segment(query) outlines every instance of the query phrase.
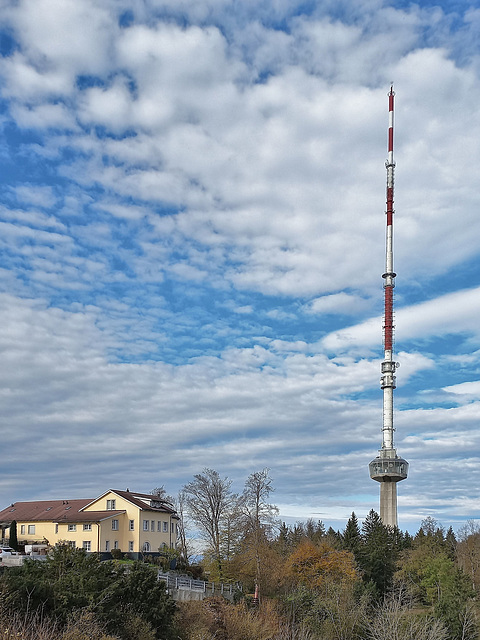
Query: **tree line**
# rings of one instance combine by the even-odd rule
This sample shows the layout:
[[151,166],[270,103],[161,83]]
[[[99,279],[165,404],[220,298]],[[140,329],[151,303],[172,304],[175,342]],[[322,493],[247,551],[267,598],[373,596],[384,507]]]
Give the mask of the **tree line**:
[[[456,533],[445,529],[431,517],[425,519],[415,535],[385,526],[373,509],[361,524],[353,512],[342,530],[326,529],[321,520],[309,520],[289,526],[278,520],[278,510],[271,500],[274,487],[267,468],[249,475],[240,494],[232,491],[232,480],[206,468],[183,487],[175,501],[160,487],[151,492],[176,505],[182,523],[179,549],[166,551],[177,559],[180,570],[212,580],[239,581],[244,585],[235,605],[217,597],[198,602],[173,603],[149,562],[101,561],[96,555],[61,544],[54,548],[45,562],[27,561],[22,567],[6,569],[0,576],[0,640],[16,637],[26,640],[248,640],[470,640],[479,639],[480,527],[470,521]],[[194,529],[201,535],[202,555],[199,563],[188,532]]]
[[392,638],[410,640],[432,639],[467,640],[479,637],[478,598],[480,586],[480,526],[470,521],[455,534],[450,526],[447,531],[431,517],[425,519],[414,536],[399,529],[384,526],[378,514],[372,509],[361,525],[353,512],[342,531],[327,530],[321,521],[308,520],[291,526],[277,521],[278,510],[271,502],[273,487],[268,468],[250,475],[241,494],[232,493],[231,480],[210,469],[205,469],[182,489],[180,499],[186,524],[190,523],[202,534],[203,554],[202,566],[211,578],[221,580],[240,580],[249,594],[258,587],[263,601],[275,602],[277,612],[303,633],[313,634],[311,638],[347,640]]

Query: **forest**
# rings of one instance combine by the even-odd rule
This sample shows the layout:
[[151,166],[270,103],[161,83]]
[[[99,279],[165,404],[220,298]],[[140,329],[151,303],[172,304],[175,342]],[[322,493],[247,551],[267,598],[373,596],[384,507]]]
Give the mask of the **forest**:
[[[27,561],[22,567],[6,569],[0,576],[0,640],[19,638],[26,640],[294,640],[469,640],[479,638],[480,526],[471,520],[457,531],[446,530],[432,517],[425,518],[415,535],[382,525],[379,515],[372,509],[361,524],[353,512],[342,530],[326,529],[322,522],[310,520],[288,526],[278,520],[278,510],[272,502],[273,485],[267,468],[248,476],[242,494],[233,494],[230,480],[207,468],[184,487],[175,501],[162,488],[154,490],[165,499],[175,503],[183,524],[178,548],[167,550],[163,556],[145,557],[143,562],[120,558],[103,562],[95,555],[62,544],[54,547],[45,562]],[[157,563],[173,564],[179,573],[242,585],[233,604],[218,596],[195,602],[174,603],[157,577]]]

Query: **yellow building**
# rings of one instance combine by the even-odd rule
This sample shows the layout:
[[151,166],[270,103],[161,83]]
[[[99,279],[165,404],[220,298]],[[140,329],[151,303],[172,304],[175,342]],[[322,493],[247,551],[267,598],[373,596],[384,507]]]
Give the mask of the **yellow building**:
[[2,529],[2,541],[9,537],[7,530],[14,519],[17,523],[17,536],[19,544],[48,543],[52,546],[61,541],[66,541],[73,546],[91,552],[109,553],[115,548],[136,558],[142,553],[154,554],[167,547],[176,548],[179,518],[170,504],[153,495],[111,489],[93,500],[58,500],[50,501],[18,502],[0,511],[0,525]]

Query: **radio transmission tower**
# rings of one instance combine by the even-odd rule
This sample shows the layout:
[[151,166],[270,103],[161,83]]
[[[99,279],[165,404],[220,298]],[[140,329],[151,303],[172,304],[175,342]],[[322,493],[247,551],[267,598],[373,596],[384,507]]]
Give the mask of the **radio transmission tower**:
[[382,276],[384,280],[384,359],[381,365],[381,387],[383,391],[383,412],[382,445],[378,455],[369,465],[370,478],[380,483],[380,516],[383,524],[393,527],[398,526],[397,507],[397,483],[407,478],[408,470],[408,463],[397,455],[394,445],[393,405],[393,393],[396,386],[396,379],[395,372],[398,365],[393,359],[394,333],[394,291],[396,275],[393,268],[393,229],[394,207],[394,176],[395,164],[393,154],[394,113],[394,93],[392,84],[388,95],[389,103],[388,158],[386,165],[387,176],[386,197],[386,263],[385,272]]

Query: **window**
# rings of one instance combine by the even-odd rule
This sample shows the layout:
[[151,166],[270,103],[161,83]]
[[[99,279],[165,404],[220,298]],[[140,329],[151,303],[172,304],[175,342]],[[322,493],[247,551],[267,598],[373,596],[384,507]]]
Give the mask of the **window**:
[[110,542],[108,539],[105,543],[105,551],[108,552],[110,551]]
[[119,544],[118,540],[115,540],[114,543],[114,549],[119,549]]
[[174,524],[175,523],[171,522],[171,533],[174,533]]
[[58,534],[59,526],[58,524],[55,524],[55,534]]
[[143,552],[150,552],[150,543],[148,542],[144,542],[143,547]]
[[134,530],[135,521],[133,520],[129,520],[129,530],[132,531]]
[[35,525],[28,525],[28,534],[30,535],[34,535],[35,533]]
[[115,499],[111,499],[106,501],[107,503],[107,510],[115,510],[116,508],[116,501]]
[[168,522],[163,522],[163,532],[168,532]]
[[152,520],[151,523],[151,531],[154,532],[155,530],[155,521]]
[[143,520],[143,529],[144,531],[148,531],[149,529],[149,521],[147,520]]
[[134,550],[134,541],[129,541],[128,546],[128,548],[129,552],[133,552]]
[[68,524],[68,530],[69,532],[73,532],[76,531],[76,524]]
[[92,551],[91,550],[91,541],[83,541],[83,549],[88,552]]
[[21,525],[21,535],[24,535],[25,533],[25,525]]
[[161,532],[161,525],[162,525],[161,521],[158,521],[157,524],[157,532]]
[[73,548],[76,548],[76,542],[74,541],[68,541],[68,545]]
[[112,522],[112,530],[118,531],[119,529],[119,520],[117,519],[113,519]]
[[90,531],[92,530],[92,526],[89,522],[88,524],[84,524],[83,526],[83,530],[86,531]]

